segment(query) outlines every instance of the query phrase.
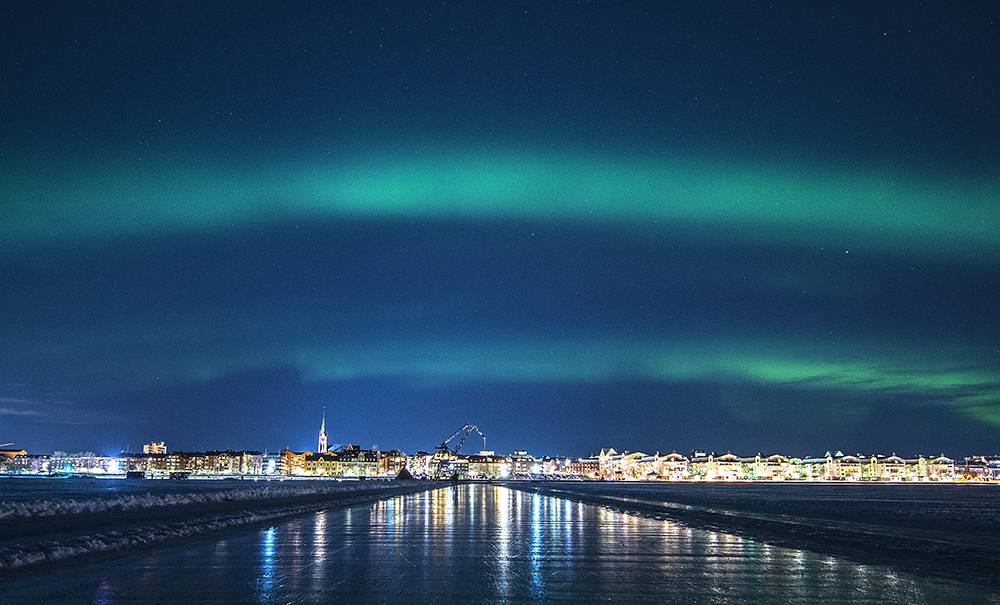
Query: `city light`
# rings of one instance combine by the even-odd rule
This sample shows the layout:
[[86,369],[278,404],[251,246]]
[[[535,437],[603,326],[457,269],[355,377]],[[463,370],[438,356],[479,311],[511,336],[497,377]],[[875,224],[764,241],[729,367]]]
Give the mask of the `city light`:
[[815,456],[786,456],[781,454],[741,456],[728,452],[721,454],[693,450],[688,456],[674,451],[664,454],[602,448],[597,455],[586,457],[533,456],[523,449],[506,455],[487,450],[472,455],[449,451],[405,453],[398,450],[364,449],[351,444],[323,453],[285,450],[275,453],[239,451],[169,452],[161,441],[162,451],[99,456],[91,452],[38,454],[20,450],[0,450],[0,475],[35,476],[89,476],[97,478],[197,479],[202,478],[384,480],[399,478],[469,480],[563,480],[692,482],[1000,482],[1000,456],[969,455],[957,461],[944,455],[903,457],[877,454],[848,454],[838,451]]

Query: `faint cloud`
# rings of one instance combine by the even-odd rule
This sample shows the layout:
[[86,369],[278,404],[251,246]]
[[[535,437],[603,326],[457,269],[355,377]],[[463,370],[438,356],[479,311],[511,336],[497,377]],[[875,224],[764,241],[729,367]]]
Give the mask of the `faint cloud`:
[[[43,416],[40,412],[33,410],[24,410],[7,407],[0,407],[0,416]],[[0,401],[4,401],[1,397]]]
[[31,421],[58,424],[91,424],[99,420],[90,413],[85,415],[80,413],[78,406],[72,401],[56,396],[26,396],[21,394],[13,395],[0,395],[0,416],[15,417],[21,417]]
[[23,398],[16,397],[0,396],[0,404],[37,404],[38,402]]

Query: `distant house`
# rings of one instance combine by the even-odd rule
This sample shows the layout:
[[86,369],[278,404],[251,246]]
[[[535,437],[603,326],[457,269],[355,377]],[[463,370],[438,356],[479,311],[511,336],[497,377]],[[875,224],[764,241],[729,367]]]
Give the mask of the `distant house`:
[[600,477],[600,463],[598,458],[594,457],[580,458],[575,459],[571,462],[570,469],[571,474],[581,478],[596,479]]
[[987,481],[1000,479],[1000,456],[988,456],[974,455],[965,457],[958,472],[958,478],[964,481]]
[[860,481],[863,477],[864,458],[860,455],[846,455],[839,451],[834,454],[827,453],[823,474],[823,479],[830,481]]
[[508,476],[510,473],[510,466],[506,456],[498,455],[490,451],[482,451],[478,454],[468,456],[468,477],[476,479],[495,479]]
[[[16,474],[32,472],[32,461],[26,450],[0,449],[0,473],[11,474]],[[48,472],[47,465],[44,472]]]
[[704,454],[699,452],[698,455],[692,456],[689,465],[691,476],[697,479],[709,481],[732,481],[745,480],[747,476],[744,469],[742,459],[729,452],[716,457],[714,453]]
[[620,453],[613,449],[601,449],[598,458],[601,478],[612,480],[631,480],[644,479],[639,461],[647,455],[641,452],[626,452]]
[[955,461],[941,454],[942,455],[925,460],[923,464],[926,470],[923,472],[923,476],[930,481],[953,481],[956,477],[956,470]]
[[26,450],[20,449],[0,449],[0,459],[6,459],[10,460],[15,458],[18,456],[27,456],[28,454]]
[[752,480],[781,481],[797,479],[799,475],[794,469],[790,458],[779,454],[773,454],[765,457],[758,453],[754,457],[742,459],[745,477]]
[[690,479],[689,458],[674,451],[658,458],[658,474],[661,479],[671,481],[680,481]]
[[876,455],[872,455],[864,469],[862,479],[872,481],[889,481],[896,482],[908,480],[909,468],[907,461],[893,454],[889,456]]

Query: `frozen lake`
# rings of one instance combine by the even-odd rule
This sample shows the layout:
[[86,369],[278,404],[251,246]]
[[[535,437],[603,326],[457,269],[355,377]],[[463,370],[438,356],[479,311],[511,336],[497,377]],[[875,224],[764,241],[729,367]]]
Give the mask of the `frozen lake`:
[[643,601],[663,603],[944,603],[997,603],[1000,592],[994,587],[914,575],[881,565],[867,565],[824,554],[773,545],[723,532],[689,527],[677,522],[621,513],[608,508],[494,485],[462,485],[389,498],[377,502],[310,513],[266,525],[201,536],[182,543],[111,554],[0,575],[1,603],[65,602],[70,603],[313,603],[343,601],[398,603],[420,602]]
[[152,480],[73,478],[62,479],[43,477],[0,477],[0,501],[9,503],[43,499],[63,500],[74,499],[106,498],[142,494],[151,494],[155,495],[204,493],[253,485],[266,485],[279,482],[264,481],[224,480]]

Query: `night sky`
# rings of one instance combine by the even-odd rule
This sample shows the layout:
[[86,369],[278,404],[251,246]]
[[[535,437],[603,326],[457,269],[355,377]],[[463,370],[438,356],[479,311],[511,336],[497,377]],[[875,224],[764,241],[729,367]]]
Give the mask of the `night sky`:
[[584,456],[604,446],[651,451],[703,449],[817,455],[829,450],[961,454],[1000,451],[1000,14],[997,3],[648,4],[477,3],[457,4],[9,2],[0,7],[0,439],[34,451],[115,451],[156,438],[174,449],[313,447],[324,404],[332,442],[428,450],[466,421],[481,425],[493,450]]

